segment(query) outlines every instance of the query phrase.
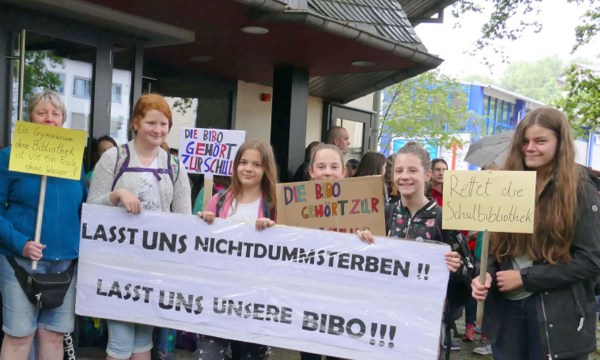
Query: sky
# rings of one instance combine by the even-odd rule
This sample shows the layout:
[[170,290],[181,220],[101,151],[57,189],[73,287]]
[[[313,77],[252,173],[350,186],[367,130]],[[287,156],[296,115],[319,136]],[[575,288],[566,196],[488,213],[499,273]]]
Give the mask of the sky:
[[[481,34],[481,26],[489,16],[471,13],[459,19],[453,18],[448,7],[444,15],[444,24],[422,24],[417,26],[415,30],[430,53],[439,56],[445,60],[439,68],[444,74],[459,77],[475,74],[484,75],[490,75],[495,78],[499,78],[506,67],[491,50],[479,51],[474,56],[467,53],[475,49],[474,44]],[[574,54],[569,54],[575,42],[575,28],[580,22],[581,17],[589,5],[568,4],[566,0],[547,0],[542,2],[540,15],[536,16],[543,25],[543,30],[537,34],[530,30],[524,33],[520,39],[510,42],[501,42],[504,46],[504,54],[512,61],[526,61],[531,62],[548,56],[557,55],[566,63],[573,58],[586,58],[596,63],[600,63],[600,35],[596,36],[590,44],[584,46]],[[486,67],[478,54],[486,54],[492,59],[496,59],[491,67]],[[459,29],[453,26],[458,22],[462,25]],[[512,21],[519,21],[518,17]]]

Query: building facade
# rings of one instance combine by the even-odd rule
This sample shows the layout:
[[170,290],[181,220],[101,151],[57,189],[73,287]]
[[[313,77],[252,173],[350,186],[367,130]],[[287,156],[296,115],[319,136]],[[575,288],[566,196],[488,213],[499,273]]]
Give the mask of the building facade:
[[9,146],[13,125],[23,107],[20,94],[44,84],[27,83],[34,59],[46,56],[48,61],[59,60],[49,68],[58,75],[68,104],[67,126],[88,130],[90,138],[109,134],[122,141],[130,136],[127,129],[132,106],[140,95],[146,92],[157,92],[174,99],[190,99],[196,108],[189,111],[197,117],[191,121],[195,127],[247,130],[247,138],[268,140],[274,146],[282,180],[287,180],[302,160],[304,147],[310,141],[322,138],[329,127],[336,124],[349,128],[357,154],[376,147],[377,115],[376,102],[370,94],[389,85],[438,66],[442,60],[428,53],[414,32],[412,25],[429,20],[452,2],[436,0],[390,2],[388,7],[373,6],[369,0],[348,4],[326,0],[278,0],[168,1],[66,0],[58,2],[43,0],[0,0],[0,108],[5,119],[13,120],[0,125],[0,146]]

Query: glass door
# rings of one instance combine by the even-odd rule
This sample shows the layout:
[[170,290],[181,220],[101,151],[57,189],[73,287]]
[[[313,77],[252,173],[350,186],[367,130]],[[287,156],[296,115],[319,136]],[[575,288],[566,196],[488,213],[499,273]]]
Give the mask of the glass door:
[[15,121],[20,120],[28,120],[27,105],[32,95],[40,90],[49,89],[57,91],[62,97],[67,109],[64,121],[64,127],[74,129],[89,131],[90,125],[93,91],[93,72],[95,48],[27,31],[21,30],[16,37],[18,41],[13,41],[12,53],[10,57],[12,74],[11,91],[11,137]]
[[325,122],[330,126],[342,126],[347,130],[350,137],[350,145],[347,160],[354,159],[360,160],[363,154],[371,149],[375,149],[376,144],[371,144],[372,140],[376,143],[376,139],[371,139],[371,131],[373,127],[374,117],[374,113],[360,110],[339,105],[329,104],[328,107],[329,121]]

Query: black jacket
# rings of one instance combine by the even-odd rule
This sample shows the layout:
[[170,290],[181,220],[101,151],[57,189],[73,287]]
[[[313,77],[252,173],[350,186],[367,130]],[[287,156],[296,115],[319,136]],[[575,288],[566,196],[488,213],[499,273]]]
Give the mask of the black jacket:
[[[586,177],[582,177],[578,191],[578,204],[575,235],[571,247],[572,261],[550,264],[545,260],[535,262],[531,267],[520,270],[525,290],[532,292],[536,302],[537,316],[542,347],[548,358],[559,359],[580,356],[596,351],[596,301],[594,290],[595,281],[600,273],[600,198],[595,187]],[[488,269],[494,280],[492,287],[486,299],[482,332],[494,343],[502,329],[501,324],[504,304],[506,300],[495,286],[495,272],[511,269],[510,261],[505,261],[501,264],[490,258]]]
[[442,242],[451,246],[452,251],[456,251],[461,255],[462,265],[457,272],[451,274],[449,281],[447,292],[447,298],[453,308],[464,306],[471,297],[471,289],[470,284],[474,270],[470,256],[469,250],[465,240],[460,231],[452,230],[442,230],[442,209],[434,200],[430,200],[427,204],[420,209],[414,214],[410,214],[409,210],[399,201],[385,206],[386,230],[388,237],[411,239],[418,241],[426,241],[433,240]]

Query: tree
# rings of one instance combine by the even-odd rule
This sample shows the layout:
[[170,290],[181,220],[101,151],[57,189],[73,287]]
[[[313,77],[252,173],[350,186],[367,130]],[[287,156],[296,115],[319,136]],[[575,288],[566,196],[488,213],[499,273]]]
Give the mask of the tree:
[[459,131],[464,132],[467,124],[476,125],[480,120],[477,115],[469,111],[467,107],[467,95],[461,84],[455,80],[436,71],[430,71],[386,88],[383,92],[383,104],[380,116],[380,141],[383,134],[393,137],[403,137],[433,141],[436,145],[448,148],[453,144],[461,144],[461,140],[453,134]]
[[172,106],[176,111],[182,115],[186,115],[187,111],[191,109],[193,105],[193,98],[183,98],[177,97],[173,103]]
[[585,136],[588,131],[595,132],[600,126],[600,72],[594,72],[589,68],[582,66],[572,65],[566,73],[566,82],[565,87],[566,95],[562,98],[555,102],[555,105],[563,110],[567,115],[577,136]]
[[27,51],[25,55],[24,89],[24,97],[31,95],[35,90],[40,88],[47,89],[56,90],[62,85],[59,75],[49,69],[64,65],[64,60],[51,52],[45,50],[43,51]]
[[581,46],[589,43],[592,38],[600,32],[600,5],[598,5],[593,9],[586,11],[582,20],[582,24],[576,27],[576,43],[573,48],[573,51],[577,50],[577,48]]
[[[485,3],[494,3],[488,22],[482,26],[482,34],[476,43],[476,49],[491,48],[495,49],[494,40],[514,40],[520,37],[526,29],[533,29],[534,32],[539,32],[543,26],[536,20],[542,6],[557,0],[482,0],[477,3],[471,0],[457,0],[451,11],[453,16],[459,18],[466,12],[484,13]],[[565,0],[575,6],[588,2],[592,6],[583,16],[582,23],[575,28],[576,42],[573,47],[573,52],[579,47],[588,43],[600,30],[600,5],[594,0]],[[511,23],[510,19],[518,18],[518,15],[528,15],[532,20],[522,20],[517,23]]]
[[[600,122],[600,106],[598,102],[600,97],[600,82],[598,72],[575,66],[569,69],[566,74],[567,78],[564,98],[554,103],[568,114],[573,128],[579,135],[586,131],[596,131]],[[541,25],[536,19],[542,6],[556,0],[486,0],[493,3],[493,9],[488,22],[482,27],[482,35],[475,45],[479,49],[486,47],[497,50],[494,46],[493,41],[506,39],[513,40],[519,37],[525,29],[532,28],[536,31],[541,30]],[[571,52],[588,43],[600,33],[600,3],[595,0],[566,0],[575,6],[589,3],[591,7],[585,12],[581,24],[574,29],[576,39]],[[482,12],[484,7],[467,0],[458,0],[451,13],[458,18],[468,11]],[[511,24],[509,20],[519,14],[527,15],[534,20]]]
[[564,72],[564,66],[561,60],[556,56],[544,58],[534,62],[514,62],[509,65],[500,80],[500,86],[503,88],[531,98],[540,101],[547,103],[554,101],[561,96],[561,91],[560,86],[557,80]]

